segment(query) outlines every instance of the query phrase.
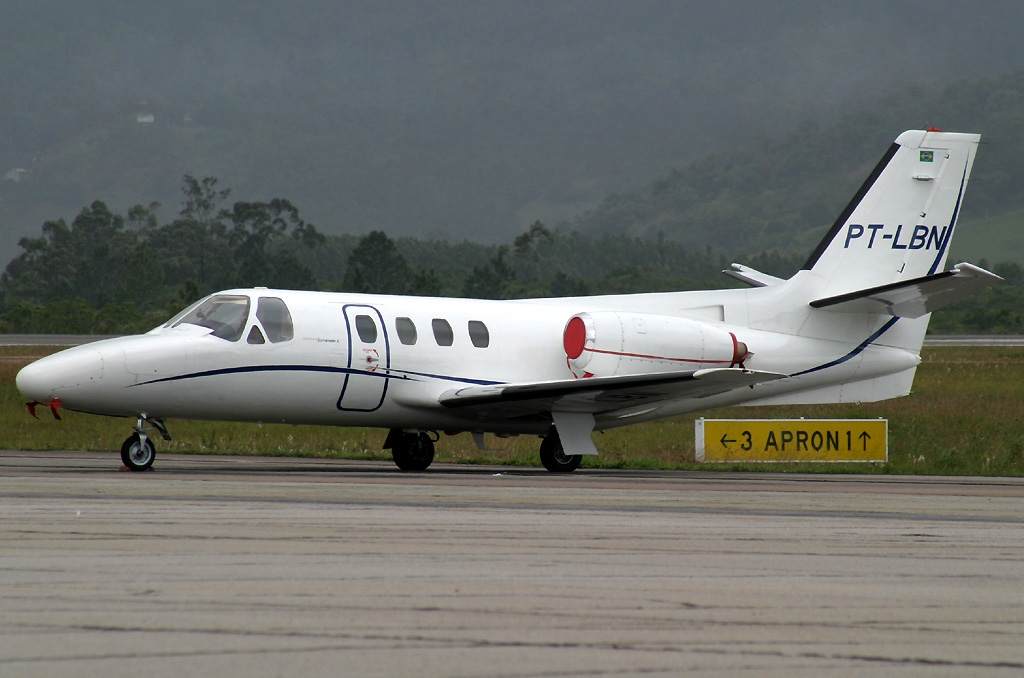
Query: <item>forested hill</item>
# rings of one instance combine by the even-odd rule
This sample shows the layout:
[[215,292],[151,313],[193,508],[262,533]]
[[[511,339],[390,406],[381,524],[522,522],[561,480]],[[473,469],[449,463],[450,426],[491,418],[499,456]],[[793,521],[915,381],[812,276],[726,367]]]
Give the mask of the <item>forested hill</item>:
[[[648,238],[659,233],[692,249],[711,248],[724,251],[809,250],[842,209],[895,137],[906,129],[933,126],[950,131],[981,132],[983,143],[975,164],[961,217],[963,223],[976,222],[1024,209],[1024,71],[997,78],[961,83],[941,89],[911,88],[880,99],[827,125],[807,125],[782,139],[762,142],[734,151],[710,155],[662,177],[634,194],[609,196],[602,205],[577,219],[572,226],[584,234],[621,233]],[[1024,254],[1024,215],[1015,229],[1008,226],[1009,233],[991,234],[990,250],[980,249],[986,256],[1021,259]],[[986,237],[975,229],[961,229],[969,239]]]

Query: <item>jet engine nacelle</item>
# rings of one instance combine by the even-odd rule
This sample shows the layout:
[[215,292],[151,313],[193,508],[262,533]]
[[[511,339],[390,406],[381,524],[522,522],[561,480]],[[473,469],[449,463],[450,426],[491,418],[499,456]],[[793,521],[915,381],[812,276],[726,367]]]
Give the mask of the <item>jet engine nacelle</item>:
[[569,367],[577,377],[605,376],[691,370],[739,366],[748,354],[747,346],[732,333],[708,324],[684,318],[605,311],[578,314],[569,319],[564,330],[563,341]]

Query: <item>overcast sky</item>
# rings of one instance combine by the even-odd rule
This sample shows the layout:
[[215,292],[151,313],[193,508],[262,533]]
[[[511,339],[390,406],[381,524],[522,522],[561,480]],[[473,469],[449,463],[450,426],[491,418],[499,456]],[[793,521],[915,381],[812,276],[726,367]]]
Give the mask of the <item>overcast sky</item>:
[[383,228],[393,234],[469,236],[479,240],[504,240],[534,218],[558,222],[616,191],[630,190],[703,153],[790,131],[805,120],[821,120],[877,102],[877,93],[914,84],[943,83],[1024,69],[1024,2],[777,1],[753,2],[561,0],[412,2],[173,0],[154,4],[132,1],[0,0],[0,110],[17,112],[0,121],[0,173],[43,154],[52,173],[82,135],[145,104],[179,122],[187,114],[205,129],[249,130],[259,138],[239,136],[231,144],[262,143],[256,155],[203,148],[202,161],[185,145],[166,150],[165,174],[142,183],[136,175],[155,172],[100,148],[89,177],[61,177],[60,193],[41,194],[34,209],[0,211],[0,253],[7,260],[19,234],[37,233],[42,217],[71,216],[91,199],[106,199],[117,209],[154,199],[176,206],[174,187],[183,172],[214,174],[241,199],[291,198],[307,217],[329,232]]

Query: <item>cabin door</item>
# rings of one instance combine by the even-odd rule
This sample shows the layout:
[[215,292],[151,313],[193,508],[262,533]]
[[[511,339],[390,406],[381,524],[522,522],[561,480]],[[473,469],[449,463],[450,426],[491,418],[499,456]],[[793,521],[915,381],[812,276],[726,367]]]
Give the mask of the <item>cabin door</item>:
[[348,347],[348,359],[345,378],[337,405],[338,410],[362,412],[370,412],[379,409],[383,403],[388,387],[390,362],[389,343],[386,327],[380,312],[372,306],[359,304],[348,304],[341,308],[347,325]]

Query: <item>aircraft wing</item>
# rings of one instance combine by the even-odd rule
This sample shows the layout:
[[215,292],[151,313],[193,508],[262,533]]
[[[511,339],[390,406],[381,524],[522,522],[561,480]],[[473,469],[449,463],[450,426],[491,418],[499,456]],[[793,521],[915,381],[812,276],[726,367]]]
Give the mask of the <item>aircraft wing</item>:
[[754,269],[738,263],[732,263],[730,269],[723,270],[722,273],[753,287],[763,287],[777,284],[784,282],[783,279],[763,273]]
[[1003,279],[995,274],[967,263],[960,263],[949,271],[809,302],[812,307],[830,311],[853,313],[883,313],[898,317],[916,318],[962,299]]
[[716,368],[693,371],[615,376],[528,383],[475,386],[450,390],[439,397],[440,404],[478,419],[521,417],[560,411],[583,412],[597,414],[664,401],[686,398],[701,398],[726,392],[742,387],[783,378],[788,375],[770,372],[759,372],[738,368]]

